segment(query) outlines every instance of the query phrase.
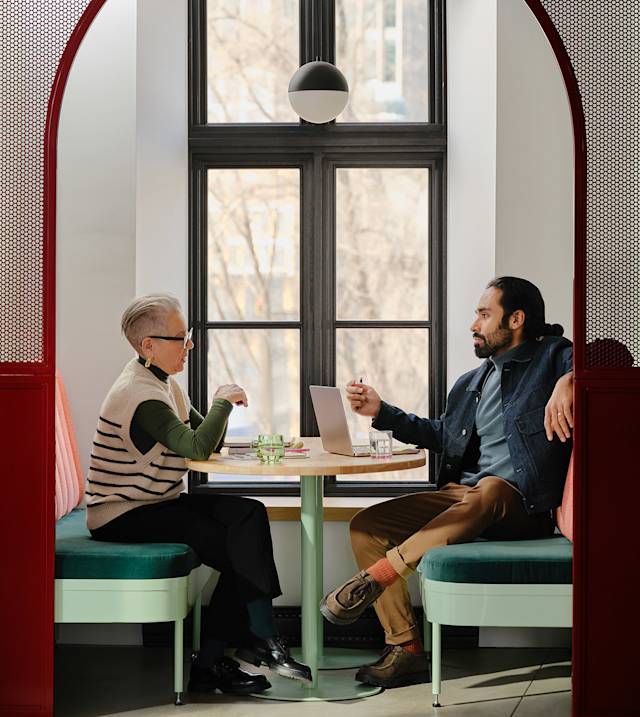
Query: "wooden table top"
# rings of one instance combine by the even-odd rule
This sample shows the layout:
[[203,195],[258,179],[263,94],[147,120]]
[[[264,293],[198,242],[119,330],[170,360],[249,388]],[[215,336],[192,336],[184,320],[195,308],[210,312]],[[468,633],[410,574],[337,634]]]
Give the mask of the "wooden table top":
[[301,438],[305,447],[310,449],[309,458],[285,458],[281,464],[261,464],[258,459],[247,459],[230,457],[226,448],[220,454],[216,454],[206,461],[187,461],[189,469],[199,472],[224,474],[292,476],[358,474],[402,470],[416,468],[426,465],[425,451],[421,449],[419,453],[394,456],[388,459],[374,459],[367,457],[349,457],[325,452],[318,437]]

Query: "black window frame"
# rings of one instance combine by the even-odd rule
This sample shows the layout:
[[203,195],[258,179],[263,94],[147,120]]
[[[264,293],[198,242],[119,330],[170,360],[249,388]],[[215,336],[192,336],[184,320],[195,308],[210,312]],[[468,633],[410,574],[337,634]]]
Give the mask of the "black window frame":
[[[305,123],[207,124],[207,95],[206,20],[207,0],[189,0],[189,304],[188,309],[195,342],[190,361],[189,388],[194,406],[207,412],[207,374],[208,330],[218,328],[296,328],[300,330],[301,367],[300,374],[300,435],[318,435],[307,385],[314,384],[335,385],[335,330],[341,328],[425,328],[429,330],[429,417],[439,417],[446,400],[446,93],[445,0],[429,0],[429,121],[424,123],[329,123],[321,126]],[[335,321],[335,170],[339,167],[368,167],[425,167],[429,169],[429,321]],[[299,168],[301,181],[300,216],[300,321],[275,322],[247,321],[209,322],[207,312],[207,174],[210,169],[225,168]],[[319,57],[333,63],[335,34],[334,3],[321,0],[300,0],[300,64]],[[436,455],[429,454],[429,482],[349,482],[326,475],[324,485],[326,496],[389,496],[432,488],[439,462]],[[244,481],[216,481],[215,488],[230,493],[270,496],[299,495],[299,483]],[[206,490],[207,474],[190,473],[190,490]]]

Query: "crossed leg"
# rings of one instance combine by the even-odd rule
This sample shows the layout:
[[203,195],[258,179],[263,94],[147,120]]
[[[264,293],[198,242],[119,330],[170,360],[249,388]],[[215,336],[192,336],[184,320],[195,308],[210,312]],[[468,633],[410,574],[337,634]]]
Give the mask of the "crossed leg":
[[[450,483],[437,491],[405,495],[373,506],[362,511],[353,518],[350,525],[351,542],[358,565],[363,571],[385,556],[399,575],[406,579],[414,571],[422,556],[432,548],[449,544],[468,542],[482,535],[498,539],[522,539],[540,537],[554,531],[550,516],[530,516],[525,511],[521,494],[508,482],[496,476],[486,476],[473,487]],[[389,585],[373,605],[385,632],[385,642],[390,645],[397,645],[420,639],[421,635],[410,600],[405,579],[400,579]]]

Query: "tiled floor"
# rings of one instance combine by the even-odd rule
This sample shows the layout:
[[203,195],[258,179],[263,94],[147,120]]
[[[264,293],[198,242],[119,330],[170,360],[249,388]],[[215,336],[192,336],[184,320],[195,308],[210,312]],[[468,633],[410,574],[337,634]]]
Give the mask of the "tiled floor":
[[441,717],[570,717],[570,665],[567,651],[560,649],[483,648],[445,651],[443,669],[442,708],[431,707],[431,685],[421,685],[385,691],[375,697],[358,701],[303,703],[269,701],[250,698],[231,698],[219,695],[209,698],[185,699],[189,702],[180,708],[172,704],[172,656],[169,650],[157,648],[77,646],[65,645],[56,648],[56,689],[55,714],[59,717],[97,717],[101,715],[148,717],[211,715],[219,714],[225,717],[297,717],[303,710],[306,717],[332,717],[348,713],[352,717],[408,717],[430,715]]

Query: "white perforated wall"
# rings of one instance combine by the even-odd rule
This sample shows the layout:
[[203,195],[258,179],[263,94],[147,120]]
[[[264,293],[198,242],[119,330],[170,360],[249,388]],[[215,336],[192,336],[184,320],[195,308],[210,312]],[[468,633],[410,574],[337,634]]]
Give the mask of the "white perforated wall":
[[608,342],[600,341],[586,355],[586,368],[627,366],[627,355],[616,342],[620,342],[632,352],[635,368],[640,365],[640,3],[628,0],[591,0],[587,1],[542,0],[542,4],[559,32],[574,69],[582,99],[586,123],[587,149],[587,267],[586,343],[604,339],[615,339]]
[[0,3],[0,347],[0,363],[13,362],[40,363],[44,356],[43,326],[44,319],[43,282],[46,269],[43,265],[43,181],[44,137],[48,100],[58,64],[67,42],[89,0],[5,0]]

